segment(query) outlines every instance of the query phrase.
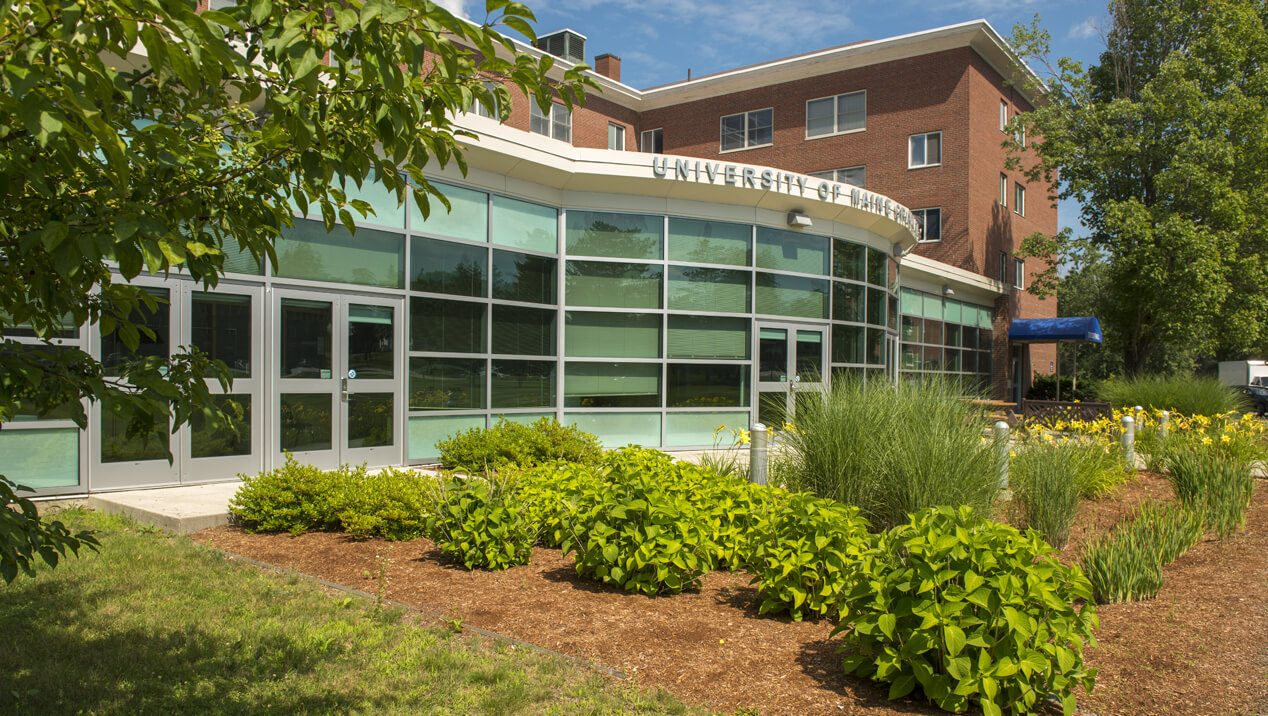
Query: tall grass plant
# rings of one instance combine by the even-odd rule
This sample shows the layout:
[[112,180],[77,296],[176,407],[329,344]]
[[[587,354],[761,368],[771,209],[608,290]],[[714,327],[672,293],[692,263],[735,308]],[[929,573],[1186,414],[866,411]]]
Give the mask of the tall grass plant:
[[1080,472],[1083,466],[1078,452],[1067,445],[1043,442],[1024,446],[1013,460],[1010,475],[1023,526],[1037,530],[1053,546],[1060,549],[1066,545],[1076,514],[1081,493]]
[[1121,409],[1138,405],[1147,408],[1177,412],[1187,415],[1217,415],[1244,408],[1243,400],[1237,393],[1214,378],[1204,378],[1184,376],[1138,376],[1127,378],[1113,378],[1103,381],[1098,388],[1099,398]]
[[890,384],[877,382],[865,386],[858,379],[836,379],[820,399],[800,399],[793,427],[782,434],[783,447],[776,459],[782,463],[773,472],[793,491],[804,491],[859,507],[864,516],[880,530],[906,522],[909,514],[928,507],[968,505],[987,513],[998,492],[998,460],[994,445],[982,437],[984,422],[980,410],[969,403],[955,384],[935,379]]

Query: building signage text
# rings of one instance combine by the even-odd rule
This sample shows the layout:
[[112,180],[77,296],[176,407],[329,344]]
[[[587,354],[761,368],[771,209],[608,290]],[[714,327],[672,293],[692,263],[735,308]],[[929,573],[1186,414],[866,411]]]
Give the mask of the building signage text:
[[915,236],[919,237],[920,227],[910,210],[888,198],[855,186],[783,171],[700,160],[655,155],[652,159],[653,174],[659,178],[769,190],[827,202],[842,203],[853,208],[882,216],[903,225]]

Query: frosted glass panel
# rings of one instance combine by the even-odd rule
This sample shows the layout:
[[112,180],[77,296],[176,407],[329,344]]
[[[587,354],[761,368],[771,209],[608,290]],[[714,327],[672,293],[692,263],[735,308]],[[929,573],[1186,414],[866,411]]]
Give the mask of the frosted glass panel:
[[436,443],[468,429],[485,427],[485,416],[429,416],[427,417],[410,417],[408,421],[408,456],[410,460],[437,459],[439,451],[435,447]]
[[404,236],[360,227],[354,236],[339,224],[329,233],[322,222],[296,219],[294,227],[282,229],[282,237],[274,244],[278,259],[274,274],[280,277],[375,286],[389,288],[402,288],[404,264]]
[[556,253],[558,248],[558,211],[554,208],[494,195],[492,199],[493,214],[492,219],[493,234],[492,243],[543,252]]
[[597,313],[568,312],[566,316],[565,341],[565,355],[569,357],[627,357],[654,358],[660,355],[661,316],[656,314]]
[[764,227],[757,227],[757,267],[826,275],[829,271],[829,260],[830,240],[826,237]]
[[[10,429],[0,431],[0,460],[4,473],[11,481],[35,489],[75,487],[79,485],[79,431],[75,428],[55,428],[51,429],[16,430]],[[30,493],[21,492],[19,496],[29,496]]]
[[605,448],[614,448],[632,444],[657,447],[660,442],[660,427],[661,417],[659,413],[643,414],[619,413],[598,413],[584,414],[570,413],[565,416],[564,423],[575,425],[582,430],[597,435]]
[[752,234],[752,226],[723,222],[676,218],[671,217],[669,221],[668,244],[668,253],[671,260],[744,266],[750,265]]
[[429,217],[425,220],[416,201],[410,201],[411,232],[476,241],[486,241],[488,236],[488,203],[487,194],[473,190],[437,182],[431,182],[449,200],[451,207],[449,211],[437,198],[429,197]]
[[[673,413],[666,414],[665,433],[665,448],[690,447],[706,447],[715,445],[714,431],[720,426],[726,427],[716,438],[718,448],[729,447],[734,439],[730,429],[745,429],[749,428],[750,414],[746,411],[741,412]],[[740,449],[747,455],[747,445]]]
[[347,181],[344,187],[345,196],[349,201],[357,199],[370,203],[373,213],[363,218],[357,210],[349,208],[356,224],[367,223],[386,226],[395,229],[404,230],[406,209],[404,202],[399,201],[395,192],[391,191],[380,181],[367,179],[359,188],[351,181]]
[[572,210],[568,210],[566,221],[567,253],[576,255],[653,260],[661,260],[664,223],[663,216]]

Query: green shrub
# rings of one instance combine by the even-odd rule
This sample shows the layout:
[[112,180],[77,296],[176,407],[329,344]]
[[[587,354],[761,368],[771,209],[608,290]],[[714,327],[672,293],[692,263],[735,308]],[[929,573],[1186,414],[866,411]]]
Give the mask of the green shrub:
[[866,577],[855,586],[846,603],[849,610],[837,628],[845,643],[844,671],[890,683],[890,698],[901,698],[919,687],[928,699],[947,711],[962,712],[976,699],[985,715],[1000,714],[1005,707],[1018,714],[1038,711],[1044,698],[1058,698],[1068,715],[1074,711],[1076,688],[1092,689],[1095,672],[1083,664],[1083,646],[1094,645],[1093,629],[1098,625],[1089,583],[1080,570],[1057,562],[1054,550],[1032,530],[1024,534],[1011,527],[978,518],[971,508],[937,507],[911,516],[908,522],[880,535],[875,548],[860,560]]
[[444,553],[470,570],[478,569],[499,570],[528,563],[536,537],[536,527],[523,507],[514,487],[501,479],[469,478],[452,478],[441,484],[435,499],[435,515],[428,521],[428,530],[433,540]]
[[338,515],[342,497],[341,490],[352,475],[364,475],[365,467],[351,468],[345,465],[334,471],[325,471],[313,466],[301,464],[288,452],[283,466],[254,476],[242,475],[243,484],[229,501],[229,511],[233,521],[251,532],[289,532],[297,534],[309,531],[337,530],[340,524]]
[[753,583],[759,585],[759,613],[788,612],[797,622],[809,614],[839,618],[844,607],[843,598],[851,592],[860,574],[860,556],[871,546],[867,521],[858,515],[858,509],[805,493],[799,493],[792,496],[771,515],[754,527],[752,539],[754,546],[749,568],[754,574]]
[[865,386],[857,379],[835,380],[822,400],[808,399],[798,405],[795,428],[782,434],[785,449],[779,453],[775,472],[791,491],[804,491],[859,507],[865,517],[881,529],[904,522],[909,514],[933,505],[967,505],[987,511],[999,490],[997,455],[992,444],[982,439],[983,415],[967,401],[954,384],[941,380],[905,381],[895,386],[881,381]]
[[1218,445],[1206,446],[1194,445],[1188,450],[1168,450],[1165,459],[1166,473],[1181,504],[1199,514],[1205,527],[1216,532],[1219,539],[1225,539],[1242,527],[1252,499],[1255,479],[1248,462],[1228,454]]
[[537,528],[539,542],[544,546],[555,548],[560,547],[581,509],[600,497],[603,486],[607,484],[609,468],[597,465],[586,465],[560,461],[521,470],[508,470],[499,474],[514,485],[526,515]]
[[1176,559],[1194,545],[1201,537],[1203,526],[1201,516],[1180,506],[1148,502],[1132,516],[1109,533],[1093,540],[1084,548],[1079,560],[1092,586],[1095,600],[1099,603],[1123,602],[1151,598],[1156,595],[1162,584],[1162,568]]
[[1072,443],[1062,444],[1035,442],[1020,448],[1012,463],[1010,478],[1018,504],[1022,526],[1038,530],[1049,543],[1059,549],[1065,546],[1077,512],[1081,490],[1081,452]]
[[576,553],[576,569],[579,574],[632,591],[646,594],[675,593],[698,586],[700,577],[712,568],[715,548],[712,536],[719,528],[679,489],[667,487],[663,472],[655,468],[664,462],[652,457],[642,467],[632,454],[618,458],[620,472],[616,479],[595,489],[597,494],[577,496],[578,509],[562,545],[565,553]]
[[441,461],[447,468],[482,474],[512,466],[526,467],[558,460],[594,465],[601,458],[602,449],[597,437],[570,425],[563,425],[552,418],[545,417],[527,425],[500,418],[492,428],[473,428],[437,443]]
[[1094,380],[1084,379],[1079,381],[1077,390],[1074,386],[1074,379],[1070,376],[1060,376],[1060,390],[1058,391],[1058,376],[1051,374],[1041,374],[1034,377],[1030,387],[1025,396],[1027,400],[1057,400],[1059,391],[1059,399],[1063,401],[1081,401],[1088,402],[1096,400],[1096,392],[1097,386]]
[[773,487],[753,484],[739,477],[715,475],[705,469],[685,464],[681,472],[695,476],[700,482],[683,481],[687,496],[704,515],[704,522],[709,529],[714,566],[735,570],[745,569],[753,562],[760,537],[758,528],[784,509],[789,496],[787,492]]
[[347,481],[340,493],[337,516],[341,529],[350,535],[361,538],[377,537],[389,540],[411,540],[422,536],[426,533],[427,520],[433,510],[433,496],[435,481],[412,470],[388,467],[373,474],[365,474]]
[[1110,378],[1100,384],[1098,390],[1100,399],[1109,402],[1118,408],[1128,408],[1138,405],[1148,408],[1182,413],[1186,415],[1199,415],[1214,416],[1243,408],[1243,400],[1237,393],[1214,378],[1204,378],[1181,376],[1139,376],[1131,378]]

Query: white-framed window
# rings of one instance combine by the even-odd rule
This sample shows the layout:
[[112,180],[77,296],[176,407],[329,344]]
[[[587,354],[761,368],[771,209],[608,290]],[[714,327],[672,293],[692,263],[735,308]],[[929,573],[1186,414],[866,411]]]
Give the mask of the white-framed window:
[[[1024,148],[1026,143],[1026,133],[1025,128],[1019,121],[1014,132],[1014,138],[1016,142]],[[1015,120],[1021,116],[1019,114],[1014,116]]]
[[924,243],[941,242],[941,212],[940,208],[926,208],[913,210],[913,214],[922,229],[918,241]]
[[1008,260],[1009,258],[1007,252],[1002,251],[999,253],[998,274],[998,280],[1002,283],[1007,283]]
[[608,149],[613,150],[625,150],[625,135],[626,131],[625,126],[614,123],[609,123],[608,128]]
[[720,121],[720,147],[723,152],[773,145],[773,108],[766,108],[722,117]]
[[[501,121],[499,100],[495,93],[494,98],[494,107],[492,111],[479,101],[473,101],[473,107],[469,110],[480,116],[496,120]],[[493,92],[498,87],[499,83],[491,80],[486,80],[482,82],[486,90]]]
[[557,103],[552,103],[549,117],[543,112],[536,101],[530,99],[530,130],[534,133],[571,143],[571,112],[564,105]]
[[1013,208],[1015,213],[1021,216],[1025,216],[1025,186],[1020,183],[1014,183],[1014,204]]
[[866,185],[866,166],[855,166],[846,168],[809,173],[809,176],[859,187],[864,188]]
[[866,91],[858,91],[806,101],[806,138],[814,138],[866,130]]
[[1020,259],[1013,259],[1014,269],[1013,285],[1016,289],[1023,290],[1025,289],[1025,267],[1024,260]]
[[1007,101],[1001,99],[999,109],[999,128],[1001,132],[1007,132],[1008,114],[1009,114]]
[[999,177],[999,182],[998,203],[1002,206],[1007,207],[1008,178],[1006,174],[1001,173]]
[[664,149],[662,128],[655,128],[657,129],[643,130],[640,134],[640,151],[648,153],[663,153]]
[[935,166],[942,164],[942,133],[938,131],[913,135],[909,136],[909,168],[917,168]]

